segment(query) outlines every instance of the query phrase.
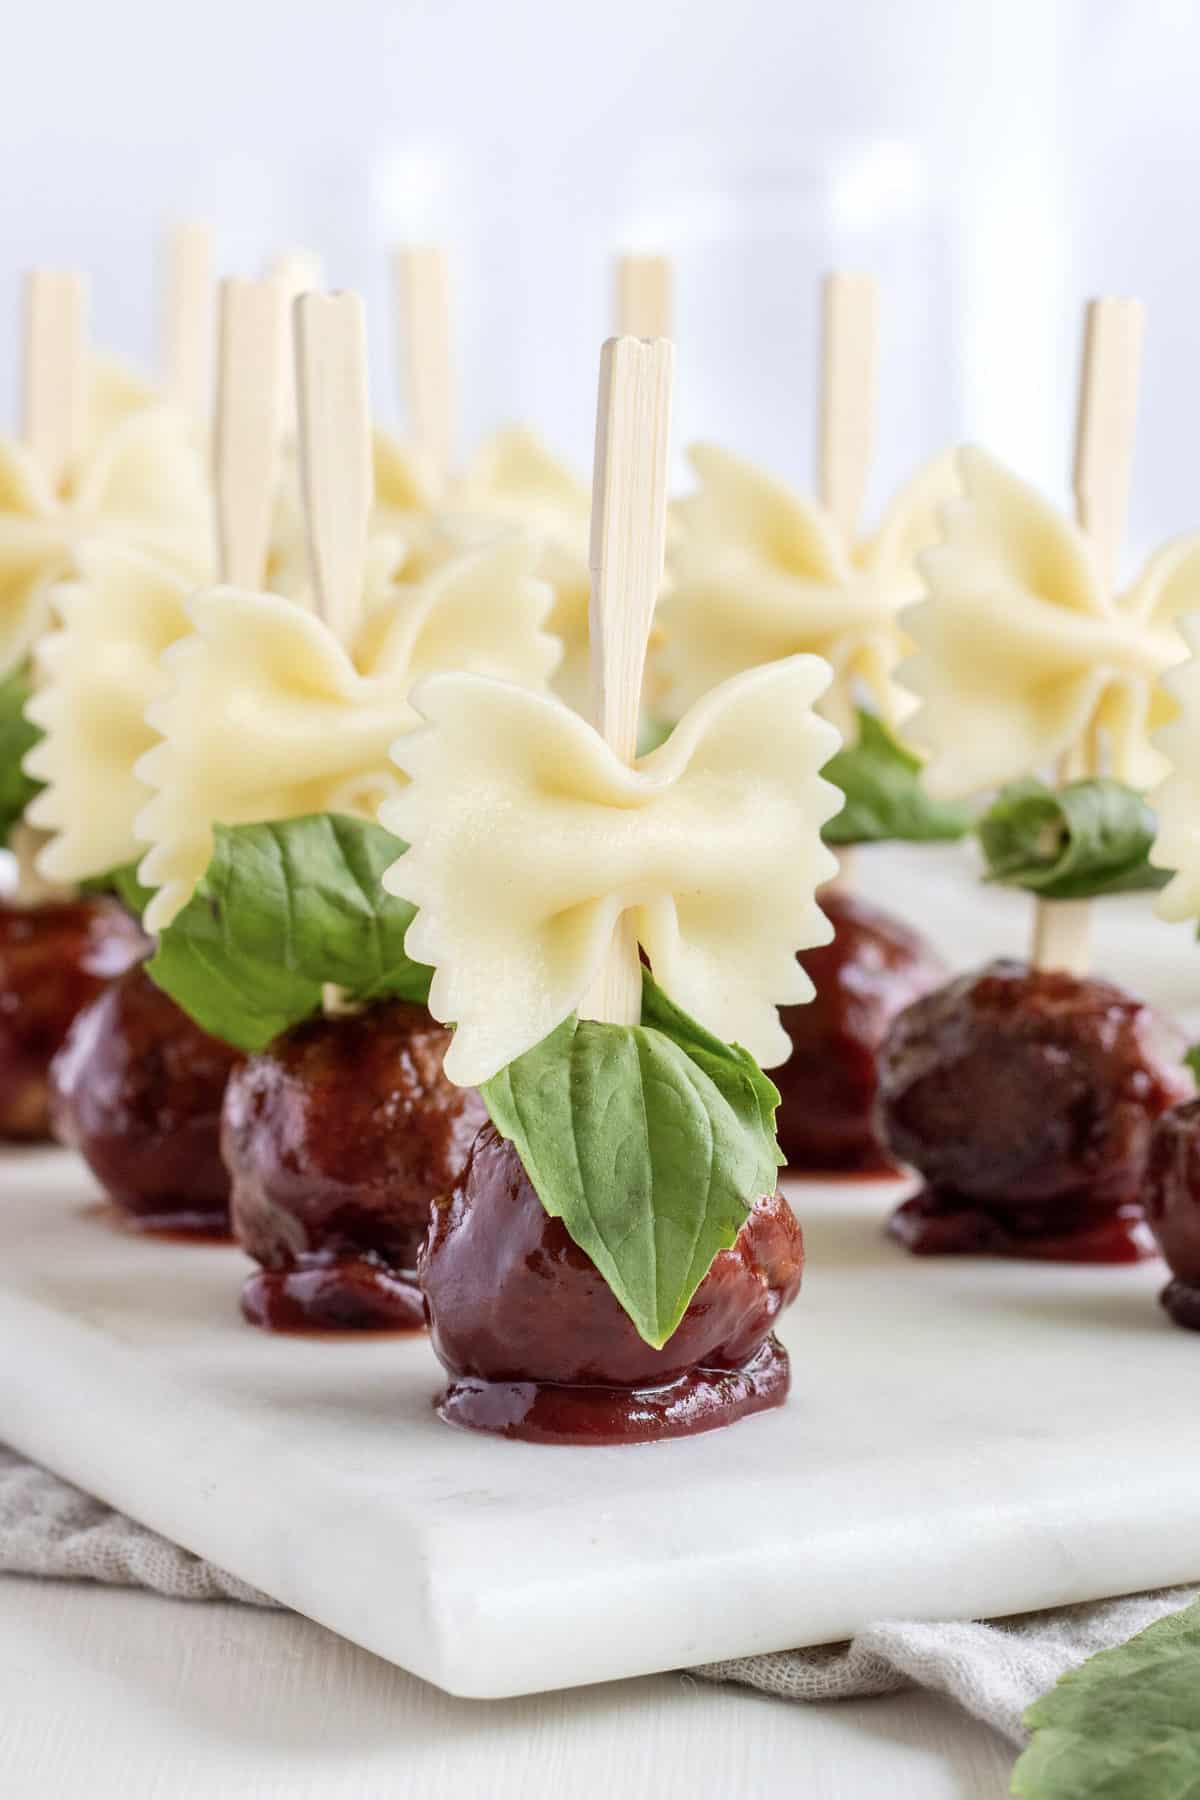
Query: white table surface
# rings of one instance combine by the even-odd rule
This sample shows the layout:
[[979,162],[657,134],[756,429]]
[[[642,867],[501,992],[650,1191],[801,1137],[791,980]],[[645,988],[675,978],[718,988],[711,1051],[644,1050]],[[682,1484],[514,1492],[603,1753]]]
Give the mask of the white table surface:
[[9,1800],[326,1800],[588,1800],[753,1800],[776,1793],[820,1800],[996,1800],[1006,1794],[1014,1753],[1004,1740],[939,1698],[915,1693],[862,1701],[803,1706],[671,1674],[499,1703],[456,1700],[297,1616],[235,1605],[168,1601],[139,1592],[7,1576],[0,1578],[0,1792]]

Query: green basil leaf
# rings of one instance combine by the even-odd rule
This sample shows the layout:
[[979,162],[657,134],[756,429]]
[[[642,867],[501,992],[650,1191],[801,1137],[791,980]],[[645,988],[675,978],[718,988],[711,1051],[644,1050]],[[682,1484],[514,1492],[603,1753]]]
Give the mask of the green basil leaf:
[[732,1245],[754,1199],[773,1190],[781,1157],[773,1128],[779,1092],[744,1050],[723,1044],[669,1002],[647,972],[644,976],[643,1023],[630,1028],[572,1017],[484,1086],[484,1098],[495,1126],[515,1147],[548,1214],[561,1219],[573,1240],[588,1254],[643,1339],[657,1349],[671,1336],[718,1251]]
[[658,748],[669,738],[674,728],[673,724],[655,715],[643,715],[639,723],[637,753],[639,757],[646,755]]
[[24,771],[23,759],[43,735],[37,726],[25,717],[24,709],[32,690],[27,665],[16,669],[0,682],[0,844],[6,844],[15,825],[20,822],[28,805],[43,785]]
[[1186,1051],[1182,1060],[1191,1072],[1200,1087],[1200,1042],[1193,1045]]
[[431,970],[408,959],[403,941],[416,909],[384,891],[380,876],[397,858],[398,840],[374,823],[334,814],[317,814],[272,823],[215,828],[213,856],[192,898],[162,934],[148,970],[156,982],[207,1032],[244,1051],[259,1050],[285,1029],[320,1011],[323,985],[335,984],[356,1002],[391,997],[427,1001]]
[[1101,1652],[1065,1676],[1026,1712],[1024,1722],[1033,1734],[1032,1743],[1017,1762],[1011,1792],[1025,1800],[1181,1800],[1200,1791],[1200,1602],[1151,1625],[1124,1645]]
[[823,828],[826,843],[837,845],[893,840],[922,841],[950,841],[962,838],[970,827],[970,815],[964,807],[932,800],[920,782],[921,760],[899,743],[875,715],[859,710],[857,741],[840,749],[823,768],[822,775],[841,789],[847,798],[844,808]]
[[1131,890],[1162,887],[1170,877],[1167,872],[1150,867],[1148,856],[1156,834],[1155,814],[1140,794],[1109,778],[1091,778],[1067,784],[1056,791],[1032,776],[1003,788],[976,826],[991,881],[1021,887],[1050,900],[1073,900]]

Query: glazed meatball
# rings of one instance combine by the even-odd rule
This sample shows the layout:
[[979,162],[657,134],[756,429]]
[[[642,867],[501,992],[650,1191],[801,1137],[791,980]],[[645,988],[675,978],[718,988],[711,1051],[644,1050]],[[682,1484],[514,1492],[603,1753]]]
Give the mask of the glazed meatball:
[[1163,1113],[1153,1128],[1143,1192],[1146,1218],[1173,1277],[1162,1293],[1163,1305],[1177,1324],[1200,1331],[1200,1100],[1194,1100]]
[[708,1429],[784,1399],[788,1380],[786,1355],[770,1334],[779,1315],[798,1293],[804,1259],[800,1228],[779,1193],[757,1199],[733,1247],[718,1254],[673,1335],[660,1351],[645,1344],[588,1257],[540,1202],[514,1147],[489,1124],[481,1131],[455,1190],[438,1201],[419,1266],[435,1351],[454,1379],[441,1405],[442,1416],[456,1423],[538,1441],[614,1443]]
[[95,898],[24,906],[13,903],[0,904],[0,1139],[37,1140],[51,1136],[49,1068],[76,1015],[102,992],[106,984],[140,961],[151,947],[133,917],[113,899]]
[[226,1081],[238,1058],[234,1050],[202,1031],[139,967],[128,971],[79,1014],[51,1068],[53,1122],[61,1140],[77,1149],[114,1203],[141,1229],[212,1235],[227,1233],[229,1182],[220,1154],[220,1108]]
[[478,1092],[451,1085],[441,1068],[451,1034],[422,1007],[398,1001],[376,1005],[363,1013],[316,1019],[295,1028],[237,1070],[225,1096],[223,1149],[233,1184],[233,1221],[238,1241],[263,1266],[243,1290],[243,1311],[250,1322],[277,1329],[323,1328],[366,1329],[422,1327],[425,1315],[414,1275],[418,1250],[428,1228],[431,1202],[455,1183],[486,1113]]
[[1113,983],[1000,960],[951,982],[908,1008],[895,1023],[881,1051],[881,1116],[890,1148],[924,1177],[926,1189],[902,1206],[892,1221],[895,1234],[914,1252],[992,1252],[1088,1261],[1130,1261],[1153,1251],[1140,1206],[1142,1183],[1154,1120],[1193,1089],[1182,1060],[1184,1040],[1174,1024]]
[[878,1050],[893,1020],[909,1004],[944,981],[948,970],[935,951],[919,934],[889,914],[836,887],[823,891],[820,902],[836,933],[832,942],[804,952],[799,959],[817,990],[811,1003],[781,1008],[781,1020],[794,1046],[788,1062],[771,1072],[782,1097],[776,1124],[781,1147],[793,1171],[886,1174],[896,1169],[883,1139],[876,1111]]

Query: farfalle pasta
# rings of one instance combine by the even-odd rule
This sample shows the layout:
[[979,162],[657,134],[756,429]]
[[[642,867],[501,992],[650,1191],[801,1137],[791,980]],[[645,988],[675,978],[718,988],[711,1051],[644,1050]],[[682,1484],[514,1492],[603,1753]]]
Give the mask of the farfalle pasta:
[[446,1071],[456,1083],[482,1083],[544,1038],[583,1002],[606,954],[618,917],[628,910],[661,986],[712,1032],[744,1045],[766,1065],[785,1059],[790,1047],[776,1008],[812,994],[795,952],[830,936],[813,892],[837,867],[819,836],[840,798],[818,772],[838,744],[836,732],[812,711],[829,682],[829,667],[815,657],[795,657],[738,675],[696,703],[663,746],[628,768],[592,727],[554,700],[465,674],[441,675],[422,684],[413,701],[428,725],[398,740],[392,755],[410,783],[383,803],[380,821],[412,846],[386,875],[384,884],[419,907],[407,944],[410,955],[435,967],[429,1003],[435,1017],[457,1023]]
[[134,409],[84,453],[59,492],[53,491],[33,457],[17,442],[0,439],[0,675],[19,664],[48,625],[50,587],[78,571],[81,547],[92,541],[105,541],[141,552],[193,579],[202,579],[210,556],[211,506],[202,464],[186,421],[165,407]]
[[485,443],[462,480],[454,487],[448,503],[468,520],[524,528],[535,534],[542,546],[539,572],[555,591],[549,627],[563,645],[562,659],[553,681],[554,691],[578,712],[587,713],[590,706],[590,669],[588,643],[588,617],[591,587],[588,554],[590,492],[584,483],[529,430],[513,428],[499,432]]
[[1155,865],[1173,872],[1172,879],[1159,897],[1158,908],[1163,917],[1177,922],[1200,917],[1200,620],[1190,617],[1179,626],[1192,655],[1167,677],[1164,685],[1177,708],[1176,718],[1158,733],[1156,743],[1171,772],[1151,796],[1158,818],[1158,834],[1150,858]]
[[905,731],[930,757],[924,776],[931,793],[961,798],[1053,766],[1079,744],[1089,745],[1094,773],[1107,773],[1137,788],[1150,787],[1166,770],[1150,734],[1176,711],[1161,677],[1187,654],[1178,623],[1181,613],[1200,606],[1200,535],[1176,540],[1156,553],[1130,587],[1114,595],[1105,586],[1092,545],[1084,532],[990,455],[969,447],[956,455],[965,498],[945,508],[942,541],[920,558],[928,596],[906,613],[903,623],[918,647],[899,674],[920,702]]
[[657,612],[663,638],[654,664],[662,688],[656,701],[667,718],[675,718],[707,690],[737,671],[796,653],[818,653],[830,663],[835,676],[821,706],[847,739],[853,738],[859,700],[895,726],[912,706],[894,675],[906,645],[898,614],[921,591],[914,560],[917,550],[936,539],[937,506],[957,489],[948,458],[931,464],[899,493],[875,533],[849,542],[832,515],[816,501],[796,494],[740,457],[709,445],[698,445],[689,453],[700,487],[674,507],[675,534],[670,561],[671,582]]
[[[373,435],[374,498],[369,532],[404,545],[403,575],[408,582],[423,579],[454,558],[517,531],[533,536],[540,547],[537,572],[553,589],[553,604],[547,627],[563,647],[552,685],[557,693],[580,712],[589,706],[588,611],[590,596],[587,539],[590,497],[586,486],[529,431],[513,427],[487,439],[463,476],[446,485],[417,450],[379,429]],[[301,595],[308,583],[307,549],[294,459],[286,459],[267,570],[272,591]]]
[[218,587],[192,595],[186,608],[193,632],[165,653],[170,691],[148,709],[148,720],[161,739],[137,764],[137,774],[155,793],[136,821],[139,839],[150,846],[138,872],[146,885],[159,889],[145,915],[150,930],[165,928],[189,897],[212,855],[212,826],[246,824],[326,811],[365,813],[399,780],[387,753],[396,736],[418,722],[407,698],[412,683],[439,668],[465,668],[541,686],[552,672],[559,649],[544,627],[551,594],[532,574],[534,549],[514,538],[452,561],[419,584],[392,583],[369,597],[352,655],[318,617],[288,597]]
[[26,767],[44,786],[27,809],[28,822],[48,835],[36,858],[37,873],[45,879],[71,884],[97,878],[134,860],[143,851],[134,832],[134,820],[148,799],[148,791],[134,772],[136,762],[157,740],[146,718],[147,708],[170,688],[161,660],[163,652],[191,629],[186,605],[191,585],[160,563],[114,544],[94,540],[80,550],[78,580],[54,589],[51,599],[58,626],[39,641],[36,651],[37,688],[26,710],[43,735],[26,760]]

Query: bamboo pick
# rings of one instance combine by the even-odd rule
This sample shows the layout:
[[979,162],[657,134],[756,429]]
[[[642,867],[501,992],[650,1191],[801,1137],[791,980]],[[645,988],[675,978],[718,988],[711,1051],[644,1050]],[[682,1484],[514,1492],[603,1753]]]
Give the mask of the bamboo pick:
[[320,257],[313,251],[297,248],[278,253],[266,266],[265,275],[279,284],[284,297],[286,320],[285,336],[282,345],[284,410],[287,432],[294,433],[296,426],[295,353],[293,334],[293,309],[295,300],[304,293],[323,290],[325,286],[324,272]]
[[298,297],[293,308],[301,475],[313,586],[318,612],[347,648],[352,649],[361,618],[368,518],[373,496],[373,469],[364,308],[358,295],[344,292],[330,295],[310,293]]
[[865,274],[834,272],[825,277],[822,288],[822,340],[817,462],[819,499],[832,515],[849,545],[855,538],[874,456],[878,403],[879,335],[879,289],[875,278]]
[[[1134,299],[1103,298],[1091,301],[1087,308],[1080,380],[1073,479],[1077,520],[1094,544],[1102,584],[1110,594],[1115,587],[1128,512],[1144,325],[1144,306]],[[1089,963],[1092,907],[1090,901],[1035,901],[1031,957],[1034,967],[1084,975]],[[1101,772],[1095,765],[1095,744],[1086,741],[1075,746],[1060,760],[1060,780],[1076,779]]]
[[445,250],[435,247],[403,246],[394,255],[394,283],[401,330],[401,356],[402,380],[411,440],[429,462],[439,482],[446,482],[454,463],[456,430],[456,395],[452,343],[449,264]]
[[23,437],[54,491],[59,493],[83,447],[86,430],[88,399],[87,334],[87,287],[84,277],[75,271],[59,272],[38,267],[27,276],[25,287],[25,330],[23,384]]
[[324,273],[320,257],[313,251],[298,248],[281,252],[270,260],[264,273],[267,277],[279,281],[283,288],[289,312],[293,302],[300,294],[321,289],[324,285]]
[[[595,723],[616,755],[629,764],[635,759],[642,684],[647,645],[664,565],[671,397],[675,347],[665,339],[646,341],[625,337],[606,341],[601,355],[592,503],[590,557],[592,588],[589,622]],[[580,1014],[613,1023],[636,1024],[641,1017],[641,973],[637,942],[628,913],[617,924],[606,962]]]
[[615,274],[615,321],[617,334],[649,339],[673,337],[673,269],[670,259],[661,255],[639,255],[625,254],[617,259]]
[[[840,529],[848,552],[857,534],[874,456],[878,406],[879,328],[879,292],[877,280],[865,274],[836,271],[825,276],[822,286],[822,324],[817,449],[817,495]],[[838,885],[844,889],[852,880],[856,858],[855,846],[838,848]]]
[[222,580],[237,587],[258,588],[264,580],[285,424],[283,349],[287,339],[288,318],[283,289],[277,280],[226,279],[220,288],[218,371],[213,443],[215,508],[218,560]]
[[162,326],[162,358],[165,390],[170,401],[198,424],[207,425],[212,395],[212,368],[214,316],[214,240],[211,225],[200,221],[187,221],[173,226],[166,235],[163,267]]

